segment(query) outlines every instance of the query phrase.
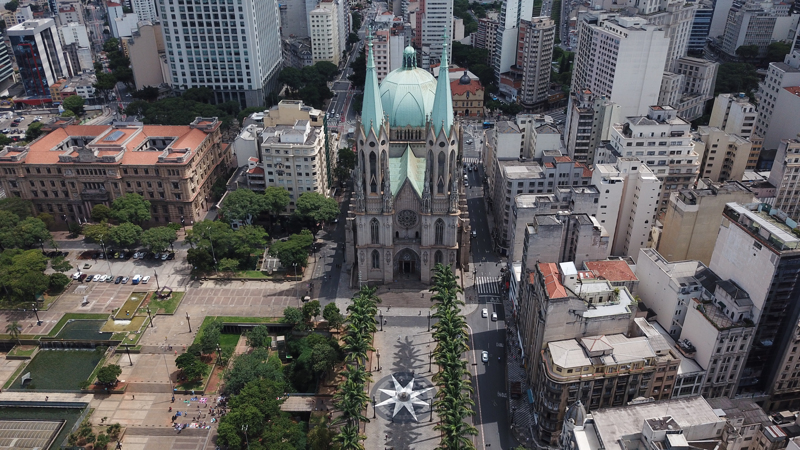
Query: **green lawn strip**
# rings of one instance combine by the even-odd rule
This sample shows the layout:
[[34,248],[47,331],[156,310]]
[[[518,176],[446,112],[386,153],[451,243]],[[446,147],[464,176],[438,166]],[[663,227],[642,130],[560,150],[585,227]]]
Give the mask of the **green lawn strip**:
[[219,344],[221,348],[232,347],[230,348],[235,348],[238,343],[240,336],[239,334],[221,334]]
[[235,277],[240,278],[260,278],[258,279],[265,278],[272,278],[268,274],[255,270],[248,270],[244,271],[235,272]]
[[24,361],[20,365],[14,372],[4,385],[2,389],[8,389],[22,372],[28,365],[30,362],[30,360],[26,360],[28,361]]
[[[181,302],[185,292],[178,291],[180,292],[173,292],[168,300],[157,300],[157,293],[152,293],[150,297],[151,299],[147,305],[151,310],[151,314],[167,314],[169,315],[174,314]],[[146,312],[146,308],[140,308],[140,313]]]
[[69,320],[90,319],[104,319],[108,318],[108,314],[79,313],[65,313],[62,317],[57,323],[54,327],[47,335],[47,337],[55,337]]
[[93,383],[97,375],[97,373],[105,364],[106,360],[106,356],[103,356],[98,363],[87,379],[91,385]]
[[8,354],[8,356],[30,356],[36,351],[38,347],[36,346],[29,346],[32,348],[28,349],[22,350],[19,345],[16,345]]

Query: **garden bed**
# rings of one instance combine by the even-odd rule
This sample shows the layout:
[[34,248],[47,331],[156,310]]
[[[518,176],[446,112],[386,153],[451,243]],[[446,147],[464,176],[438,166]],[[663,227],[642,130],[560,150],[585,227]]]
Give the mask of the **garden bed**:
[[145,306],[150,308],[152,314],[162,314],[171,315],[175,313],[181,302],[186,292],[180,292],[172,292],[169,298],[163,300],[159,300],[155,292],[151,293],[147,302],[140,307],[140,312],[146,312],[144,308]]

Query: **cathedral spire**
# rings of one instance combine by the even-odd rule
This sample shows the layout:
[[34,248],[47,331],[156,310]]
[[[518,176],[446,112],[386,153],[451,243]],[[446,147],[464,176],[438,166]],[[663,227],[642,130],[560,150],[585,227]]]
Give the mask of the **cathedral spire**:
[[367,35],[368,43],[368,52],[366,70],[366,76],[363,99],[363,104],[361,118],[361,122],[364,128],[365,133],[368,134],[371,127],[377,136],[380,134],[380,130],[384,117],[380,96],[379,85],[376,72],[372,48],[373,46],[371,28],[370,28]]
[[443,50],[431,117],[431,120],[434,132],[438,137],[439,130],[444,129],[445,134],[449,135],[453,122],[454,116],[449,76],[447,30],[443,37]]

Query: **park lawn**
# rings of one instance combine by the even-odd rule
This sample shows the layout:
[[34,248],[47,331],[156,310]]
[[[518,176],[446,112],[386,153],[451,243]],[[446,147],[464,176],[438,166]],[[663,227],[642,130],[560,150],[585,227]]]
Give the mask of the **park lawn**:
[[29,357],[34,354],[39,346],[33,345],[16,345],[10,352],[9,350],[8,356],[16,356],[18,357],[23,356],[27,356]]
[[[164,300],[158,300],[157,293],[155,292],[150,294],[150,300],[147,304],[153,314],[166,314],[170,315],[175,313],[181,302],[185,292],[173,292],[169,298]],[[142,312],[141,307],[139,312]]]
[[267,274],[260,271],[254,270],[247,270],[245,271],[240,271],[235,273],[236,277],[244,278],[248,278],[267,279],[272,277]]
[[[250,317],[228,316],[206,316],[199,328],[196,336],[192,344],[199,343],[204,333],[206,327],[212,322],[217,321],[231,323],[280,323],[282,318],[278,317]],[[222,334],[223,338],[227,334]],[[237,336],[237,340],[239,335],[231,335],[233,336]],[[235,341],[233,345],[235,346]]]
[[219,344],[221,348],[229,347],[234,348],[238,343],[240,336],[239,334],[220,334],[220,340]]
[[131,320],[135,315],[140,305],[145,299],[149,293],[137,292],[133,292],[126,301],[115,314],[114,319],[121,320]]
[[108,314],[80,313],[65,313],[62,317],[57,323],[54,328],[46,335],[50,337],[55,337],[69,320],[82,319],[104,319],[108,318]]

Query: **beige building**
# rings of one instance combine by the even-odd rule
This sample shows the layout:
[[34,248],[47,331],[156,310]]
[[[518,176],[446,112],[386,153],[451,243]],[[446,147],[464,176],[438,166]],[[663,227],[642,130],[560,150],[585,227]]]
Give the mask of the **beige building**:
[[341,56],[343,50],[340,46],[340,39],[339,34],[343,30],[339,30],[338,11],[339,5],[332,0],[324,0],[319,3],[317,7],[309,13],[309,19],[310,35],[312,47],[312,56],[315,63],[321,61],[328,61],[338,66]]
[[324,111],[306,105],[300,100],[281,100],[278,105],[273,106],[269,109],[262,112],[254,113],[247,117],[243,123],[243,127],[253,124],[261,128],[293,124],[299,120],[308,120],[311,126],[318,127],[323,127]]
[[98,125],[73,125],[74,120],[61,120],[43,127],[47,134],[24,147],[7,146],[0,153],[0,186],[8,195],[31,201],[36,214],[43,212],[52,214],[57,221],[87,221],[95,204],[109,205],[117,198],[130,193],[137,193],[151,203],[151,225],[179,223],[183,216],[186,223],[203,220],[210,206],[211,186],[219,176],[224,176],[232,162],[231,155],[221,141],[220,121],[216,118],[198,118],[188,126],[168,126],[119,123],[112,126]]
[[800,218],[800,183],[797,179],[800,172],[800,138],[782,140],[778,148],[769,178],[769,182],[776,187],[776,195],[774,206],[789,215],[792,219],[797,220]]
[[716,127],[700,126],[695,134],[706,147],[700,165],[699,177],[721,182],[728,181],[741,181],[752,151],[752,143],[748,140],[735,134],[730,134]]
[[745,94],[740,93],[738,94],[719,94],[715,99],[711,115],[708,126],[718,128],[728,133],[738,135],[744,138],[749,138],[752,134],[757,116],[757,112],[756,108]]
[[467,71],[465,70],[462,76],[450,82],[453,101],[453,108],[455,113],[459,116],[478,118],[482,118],[484,114],[484,94],[485,90],[477,77],[471,77]]
[[161,24],[140,22],[138,30],[133,33],[132,37],[122,39],[130,58],[136,89],[142,89],[148,86],[157,87],[165,83],[170,85],[171,79],[168,69]]
[[732,202],[746,204],[754,201],[754,195],[752,191],[739,182],[718,183],[703,179],[697,188],[683,189],[672,194],[663,222],[663,230],[657,247],[662,256],[670,261],[698,260],[708,265],[711,259],[719,227],[722,221],[722,212],[726,204]]

